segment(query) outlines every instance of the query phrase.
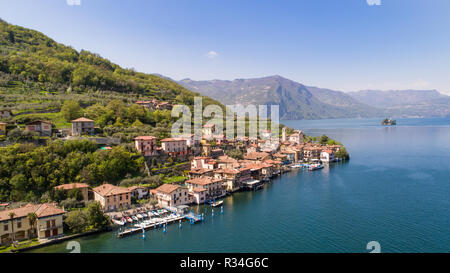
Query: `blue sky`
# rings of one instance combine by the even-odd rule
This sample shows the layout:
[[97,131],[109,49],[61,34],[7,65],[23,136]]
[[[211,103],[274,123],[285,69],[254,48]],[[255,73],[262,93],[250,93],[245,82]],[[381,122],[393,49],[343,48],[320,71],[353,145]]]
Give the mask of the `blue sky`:
[[78,49],[86,49],[97,53],[124,67],[131,67],[143,72],[164,74],[177,80],[188,78],[199,80],[247,78],[278,74],[305,84],[347,91],[366,89],[435,89],[450,94],[450,1],[446,0],[276,0],[133,0],[129,1],[107,0],[80,0],[82,5],[68,5],[66,0],[0,0],[0,17],[10,23],[38,30],[58,41]]

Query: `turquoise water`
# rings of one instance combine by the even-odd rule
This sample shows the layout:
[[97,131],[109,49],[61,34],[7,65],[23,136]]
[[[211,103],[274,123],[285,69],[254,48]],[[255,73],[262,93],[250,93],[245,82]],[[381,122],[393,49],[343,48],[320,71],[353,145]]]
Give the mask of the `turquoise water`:
[[[368,252],[365,247],[369,241],[379,241],[382,252],[450,252],[450,119],[397,119],[398,125],[394,127],[379,127],[380,119],[350,119],[307,121],[284,121],[285,125],[302,129],[313,136],[325,134],[344,143],[351,156],[350,162],[332,165],[319,171],[311,172],[294,171],[274,180],[261,191],[238,193],[224,200],[224,214],[217,209],[213,219],[209,207],[198,207],[209,216],[204,223],[193,225],[185,222],[180,230],[177,225],[171,225],[165,234],[162,230],[148,231],[144,241],[140,234],[119,239],[111,232],[79,239],[82,252]],[[69,252],[65,249],[66,243],[35,250],[35,252]]]

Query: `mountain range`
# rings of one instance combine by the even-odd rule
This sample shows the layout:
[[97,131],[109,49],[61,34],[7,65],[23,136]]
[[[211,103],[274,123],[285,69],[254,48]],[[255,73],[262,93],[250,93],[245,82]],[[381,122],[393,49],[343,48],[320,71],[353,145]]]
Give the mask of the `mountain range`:
[[278,104],[280,108],[280,118],[285,120],[292,119],[352,118],[383,117],[387,116],[402,117],[421,117],[444,116],[450,115],[450,97],[439,93],[435,90],[413,90],[391,91],[368,90],[346,93],[341,91],[309,86],[276,75],[261,78],[225,80],[195,81],[188,78],[177,82],[188,89],[220,101],[225,104],[262,105]]

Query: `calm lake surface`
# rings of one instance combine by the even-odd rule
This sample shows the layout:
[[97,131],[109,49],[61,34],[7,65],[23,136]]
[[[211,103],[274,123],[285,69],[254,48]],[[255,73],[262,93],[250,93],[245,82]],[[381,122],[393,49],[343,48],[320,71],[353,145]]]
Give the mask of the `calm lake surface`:
[[[81,252],[368,252],[365,247],[369,241],[379,241],[382,252],[450,252],[450,118],[434,118],[430,119],[397,119],[397,127],[380,127],[380,119],[355,119],[283,121],[285,125],[301,129],[310,135],[326,135],[343,143],[351,156],[350,162],[335,164],[315,172],[294,171],[274,180],[259,191],[238,193],[224,199],[224,213],[220,214],[216,207],[213,219],[209,207],[200,206],[198,210],[206,212],[207,218],[205,222],[194,225],[185,222],[180,230],[176,224],[169,226],[165,234],[162,229],[147,231],[145,241],[140,234],[118,239],[113,232],[77,239],[81,243]],[[69,252],[64,243],[35,250],[34,252]]]

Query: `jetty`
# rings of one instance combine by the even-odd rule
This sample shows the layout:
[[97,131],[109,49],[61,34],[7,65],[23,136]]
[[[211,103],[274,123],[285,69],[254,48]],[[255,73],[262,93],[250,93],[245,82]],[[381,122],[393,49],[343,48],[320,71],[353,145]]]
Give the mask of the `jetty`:
[[169,215],[166,216],[150,218],[149,220],[145,220],[141,222],[136,224],[132,227],[126,228],[123,230],[119,230],[117,237],[121,238],[125,236],[143,232],[150,229],[156,229],[160,227],[165,227],[169,224],[182,221],[183,220],[189,220],[191,224],[197,223],[198,222],[203,221],[203,216],[196,214],[192,212],[185,214],[180,214],[176,213],[170,208],[165,208]]

